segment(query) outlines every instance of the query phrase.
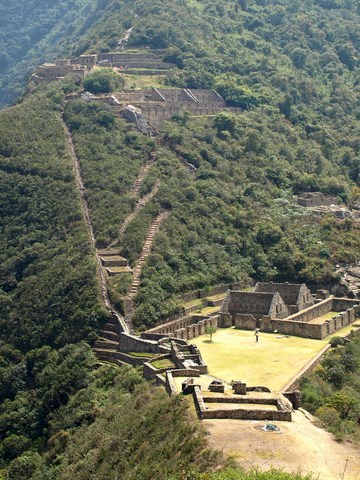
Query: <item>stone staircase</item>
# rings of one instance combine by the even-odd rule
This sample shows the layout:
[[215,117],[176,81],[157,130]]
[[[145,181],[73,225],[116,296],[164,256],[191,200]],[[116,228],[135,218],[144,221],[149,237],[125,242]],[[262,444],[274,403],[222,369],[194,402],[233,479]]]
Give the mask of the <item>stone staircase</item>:
[[119,345],[118,328],[117,324],[115,323],[115,319],[113,319],[109,322],[104,324],[102,328],[98,331],[99,338],[95,342],[94,347],[94,351],[98,359],[108,361],[112,361],[115,363],[120,364],[119,361],[116,357],[116,353]]
[[155,235],[159,229],[161,224],[169,213],[167,211],[163,211],[155,218],[150,227],[138,262],[136,266],[134,267],[133,272],[132,284],[128,293],[127,298],[134,298],[138,292],[140,284],[140,280],[143,266],[145,265],[147,257],[150,255]]
[[125,299],[125,320],[128,327],[131,333],[133,331],[132,324],[132,319],[134,307],[134,298],[137,294],[140,286],[142,270],[151,251],[155,236],[160,227],[161,224],[165,219],[169,213],[168,211],[163,211],[155,218],[150,227],[142,250],[137,265],[133,269],[132,279],[132,283]]
[[154,197],[158,190],[160,185],[160,181],[157,181],[150,192],[145,196],[139,199],[133,211],[126,217],[119,230],[118,238],[110,244],[107,248],[110,249],[118,245],[120,241],[128,226],[131,222],[136,216],[142,208],[144,208],[149,201]]
[[144,180],[148,174],[149,170],[156,160],[156,154],[153,150],[150,154],[148,159],[145,165],[141,170],[134,184],[131,192],[132,196],[138,197],[141,188]]

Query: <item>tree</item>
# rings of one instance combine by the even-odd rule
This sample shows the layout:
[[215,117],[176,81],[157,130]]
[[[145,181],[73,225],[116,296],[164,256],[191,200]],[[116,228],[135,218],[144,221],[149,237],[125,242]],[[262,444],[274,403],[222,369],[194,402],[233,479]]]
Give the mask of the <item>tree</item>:
[[337,348],[339,346],[343,346],[344,344],[345,343],[343,338],[338,336],[334,336],[336,337],[331,338],[329,342],[332,348]]
[[108,93],[113,91],[117,89],[122,89],[125,83],[123,77],[110,69],[103,69],[97,71],[92,74],[88,75],[83,82],[83,85],[86,90],[94,94],[101,93]]
[[213,326],[207,326],[205,329],[205,334],[209,335],[210,337],[209,342],[210,340],[210,344],[212,341],[212,337],[216,332],[217,329]]
[[349,414],[356,408],[358,408],[358,401],[353,397],[347,393],[343,391],[339,391],[332,396],[329,400],[329,406],[335,408],[339,413],[341,418],[344,419],[348,418]]

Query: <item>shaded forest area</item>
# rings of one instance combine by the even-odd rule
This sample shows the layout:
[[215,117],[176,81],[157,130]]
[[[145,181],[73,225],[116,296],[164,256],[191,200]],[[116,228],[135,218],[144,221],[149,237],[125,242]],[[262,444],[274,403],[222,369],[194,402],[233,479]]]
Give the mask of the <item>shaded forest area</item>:
[[76,41],[77,36],[86,34],[89,27],[101,17],[102,8],[106,2],[99,0],[29,0],[25,2],[21,0],[13,0],[0,2],[0,43],[2,47],[0,54],[0,108],[14,101],[16,97],[22,94],[27,80],[37,65],[45,61],[52,61],[64,54],[68,55]]
[[[0,57],[4,103],[18,92],[25,67],[59,54],[70,57],[86,52],[113,51],[124,29],[134,26],[129,46],[161,49],[164,59],[178,64],[165,81],[171,86],[218,89],[230,104],[244,109],[239,116],[220,114],[213,118],[189,118],[186,114],[166,123],[156,139],[146,138],[104,106],[75,102],[66,105],[64,117],[72,133],[84,176],[85,188],[99,247],[115,240],[120,223],[135,205],[129,190],[152,151],[157,157],[141,190],[144,196],[159,179],[161,188],[126,231],[120,246],[132,266],[136,263],[149,226],[161,208],[171,212],[163,224],[145,268],[136,304],[135,326],[142,330],[180,308],[175,296],[195,288],[247,278],[305,281],[311,284],[335,282],[334,264],[359,261],[359,232],[350,221],[340,221],[331,216],[316,218],[292,202],[293,193],[316,190],[336,196],[347,204],[356,204],[360,198],[359,5],[355,0],[231,0],[99,1],[47,2],[47,15],[41,2],[27,2],[28,14],[22,13],[20,2],[0,6],[4,50]],[[94,253],[90,248],[60,117],[65,94],[76,87],[68,81],[32,89],[19,106],[0,114],[0,280],[0,470],[0,478],[46,480],[98,477],[112,480],[125,471],[128,479],[176,479],[300,479],[285,473],[248,474],[232,469],[207,473],[223,462],[214,452],[209,452],[182,399],[170,399],[144,382],[136,370],[97,364],[89,346],[106,317],[96,283]],[[308,405],[341,439],[359,434],[351,430],[358,419],[358,340],[337,348],[324,361],[316,378],[303,385]],[[112,296],[121,303],[124,285],[113,285]],[[192,174],[184,166],[184,159],[197,168]],[[323,404],[324,393],[332,396],[331,405]]]

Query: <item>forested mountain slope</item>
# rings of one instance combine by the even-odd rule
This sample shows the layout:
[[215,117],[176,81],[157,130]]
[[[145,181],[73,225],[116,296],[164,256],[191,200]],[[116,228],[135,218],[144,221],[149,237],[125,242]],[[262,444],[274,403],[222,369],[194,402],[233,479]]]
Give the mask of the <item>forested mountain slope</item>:
[[[69,80],[31,89],[19,105],[0,114],[0,259],[0,384],[0,464],[9,479],[116,478],[125,471],[128,479],[172,478],[201,478],[197,468],[205,470],[220,462],[206,449],[201,435],[188,419],[183,401],[168,399],[144,384],[136,372],[107,365],[97,368],[89,346],[107,315],[100,302],[94,257],[84,222],[61,117],[69,127],[80,164],[98,248],[116,241],[120,225],[135,206],[130,190],[151,155],[155,159],[142,186],[142,197],[159,183],[157,192],[129,225],[120,242],[120,252],[135,266],[150,225],[160,211],[168,212],[144,268],[136,301],[135,328],[143,329],[179,310],[178,294],[200,287],[247,278],[304,281],[314,284],[336,282],[335,264],[359,261],[360,235],[351,221],[340,221],[331,216],[315,217],[293,203],[292,195],[302,191],[320,190],[353,204],[359,201],[360,173],[359,32],[360,11],[356,0],[253,0],[153,0],[92,2],[82,1],[45,3],[50,13],[40,17],[35,8],[45,8],[42,2],[27,2],[29,10],[25,29],[10,49],[19,20],[20,2],[2,3],[5,47],[1,61],[5,83],[33,60],[61,51],[62,56],[71,57],[84,52],[113,51],[124,30],[134,25],[128,46],[160,49],[164,59],[178,65],[166,78],[167,85],[194,88],[216,88],[230,104],[243,108],[239,115],[219,114],[214,117],[179,117],[164,124],[155,138],[146,137],[103,105],[78,101],[65,103],[65,95],[79,88]],[[126,285],[113,283],[112,300],[121,308]],[[243,478],[239,472],[215,473],[207,478]],[[159,458],[163,459],[163,472],[159,474]],[[185,160],[197,168],[189,172]],[[13,95],[7,90],[5,102]],[[158,448],[152,456],[152,443]]]
[[[108,7],[115,19],[119,11],[127,25],[135,24],[128,47],[147,47],[163,49],[165,59],[179,65],[167,77],[166,82],[172,86],[195,88],[216,88],[232,106],[240,106],[244,111],[236,116],[219,115],[214,119],[178,119],[177,125],[163,126],[155,150],[158,159],[148,179],[147,188],[162,177],[160,190],[138,219],[133,221],[125,233],[121,246],[123,254],[135,265],[152,218],[160,208],[169,208],[172,212],[163,226],[144,272],[137,304],[136,323],[138,327],[148,326],[177,309],[175,294],[210,284],[230,282],[247,275],[264,279],[305,281],[309,283],[327,284],[335,279],[333,266],[340,262],[355,262],[359,257],[357,231],[347,222],[337,222],[331,217],[320,220],[293,206],[292,195],[302,191],[317,190],[340,197],[346,203],[357,201],[359,180],[359,68],[358,9],[355,3],[261,1],[245,2],[145,2],[140,0],[130,3],[112,2]],[[97,112],[73,103],[65,112],[83,168],[99,246],[105,246],[115,238],[118,227],[130,207],[127,186],[118,184],[118,160],[111,153],[111,127],[101,126],[96,121]],[[107,51],[114,38],[100,24],[89,31],[83,44],[95,42],[90,51]],[[140,136],[126,134],[126,127],[120,124],[115,130],[124,132],[127,146],[146,152],[140,145]],[[197,168],[196,174],[190,176],[180,167],[183,158]],[[121,171],[129,167],[126,154],[121,160]],[[96,165],[99,158],[108,166],[101,171]]]
[[1,0],[0,5],[0,43],[2,47],[0,55],[0,107],[9,103],[22,93],[27,78],[38,64],[46,60],[52,61],[72,49],[78,36],[85,33],[90,26],[101,17],[102,0],[76,0],[72,1],[66,0],[57,1],[53,0],[29,0],[25,2],[21,0]]

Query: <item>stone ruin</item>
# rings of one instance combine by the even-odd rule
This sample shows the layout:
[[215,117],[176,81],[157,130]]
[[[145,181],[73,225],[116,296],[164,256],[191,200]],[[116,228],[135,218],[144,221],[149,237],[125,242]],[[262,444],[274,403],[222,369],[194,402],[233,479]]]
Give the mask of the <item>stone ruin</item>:
[[[210,384],[207,390],[202,388],[199,381],[197,385],[193,379],[191,382],[183,382],[183,394],[192,394],[195,406],[200,419],[234,419],[268,421],[292,421],[292,413],[294,406],[285,394],[277,393],[272,393],[264,387],[247,387],[245,383],[241,382],[234,382],[233,386],[234,392],[222,382],[214,380]],[[298,398],[292,391],[291,398]],[[296,407],[299,408],[298,402]]]
[[[245,292],[230,290],[221,308],[218,323],[220,327],[233,327],[250,330],[258,328],[266,332],[276,332],[282,334],[308,338],[321,339],[354,322],[356,318],[356,313],[360,311],[360,301],[346,298],[336,298],[325,291],[319,291],[315,299],[305,284],[279,284],[271,283],[257,283],[254,292]],[[337,312],[332,318],[322,321],[318,318],[332,311]]]
[[164,88],[153,88],[142,91],[126,92],[121,92],[114,95],[116,102],[112,101],[114,111],[123,116],[129,121],[135,123],[140,131],[144,131],[144,125],[148,124],[147,128],[154,127],[158,127],[163,120],[167,120],[175,116],[180,116],[186,113],[190,115],[213,115],[223,111],[229,111],[236,113],[241,110],[240,108],[228,107],[224,99],[213,89],[186,89]]
[[326,196],[321,192],[305,192],[297,197],[297,203],[302,206],[306,207],[329,206],[334,205],[338,205],[339,202],[337,197]]
[[67,75],[71,74],[83,79],[90,73],[91,73],[94,67],[78,64],[74,64],[69,60],[58,60],[54,63],[46,63],[42,65],[37,67],[35,72],[32,76],[32,80],[37,84],[54,81],[62,79]]
[[112,276],[116,276],[124,274],[131,274],[132,272],[127,260],[124,257],[120,256],[117,249],[108,249],[104,250],[99,250],[98,252],[102,265],[105,269],[107,273],[110,277]]
[[176,65],[164,62],[154,52],[141,53],[125,53],[117,52],[115,53],[85,54],[73,59],[63,59],[57,60],[53,63],[46,63],[37,67],[32,79],[36,84],[59,80],[70,74],[83,78],[94,70],[94,66],[103,67],[116,67],[120,69],[122,73],[127,74],[133,73],[150,75],[152,74],[165,73]]

